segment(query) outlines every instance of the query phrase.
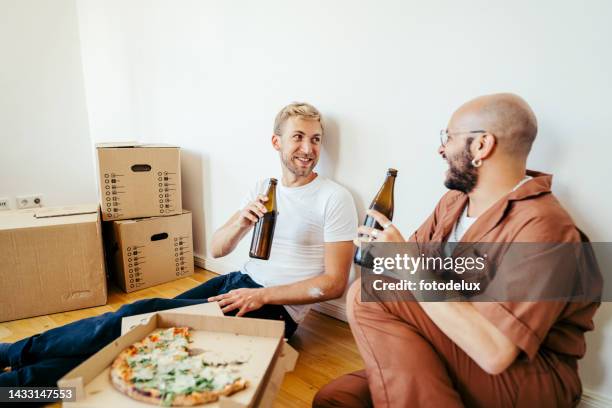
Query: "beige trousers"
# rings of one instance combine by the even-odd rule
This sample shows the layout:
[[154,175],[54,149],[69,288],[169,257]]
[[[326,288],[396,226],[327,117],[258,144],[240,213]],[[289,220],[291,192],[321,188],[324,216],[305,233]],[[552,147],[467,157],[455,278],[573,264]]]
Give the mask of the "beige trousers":
[[313,407],[464,407],[571,407],[577,405],[581,392],[575,360],[571,359],[566,360],[551,353],[540,352],[532,362],[520,357],[505,371],[498,375],[491,375],[485,372],[434,324],[416,301],[372,302],[361,302],[361,280],[357,280],[350,289],[347,298],[349,322],[367,369],[340,377],[321,389],[313,401]]

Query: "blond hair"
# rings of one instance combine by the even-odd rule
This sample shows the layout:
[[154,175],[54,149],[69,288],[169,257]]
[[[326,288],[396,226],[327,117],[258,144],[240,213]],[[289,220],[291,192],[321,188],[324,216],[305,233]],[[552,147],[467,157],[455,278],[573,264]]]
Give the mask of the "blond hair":
[[305,120],[318,120],[322,128],[323,126],[321,122],[321,114],[315,107],[307,103],[301,102],[293,102],[282,109],[276,116],[273,130],[275,134],[280,136],[282,133],[282,127],[287,120],[292,117],[298,117]]

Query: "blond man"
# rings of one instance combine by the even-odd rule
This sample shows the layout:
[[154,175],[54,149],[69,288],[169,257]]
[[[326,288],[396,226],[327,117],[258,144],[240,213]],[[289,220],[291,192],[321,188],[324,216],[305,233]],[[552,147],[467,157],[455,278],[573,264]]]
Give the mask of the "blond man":
[[[118,311],[78,321],[11,344],[0,342],[0,386],[52,386],[66,373],[120,335],[122,317],[184,306],[217,300],[226,315],[232,315],[281,320],[285,322],[285,335],[289,338],[293,334],[313,303],[340,297],[345,290],[353,253],[352,240],[357,232],[357,218],[355,206],[350,193],[344,188],[314,172],[324,137],[320,114],[313,106],[303,103],[294,103],[283,108],[276,118],[270,144],[279,154],[281,165],[280,183],[277,188],[277,205],[279,212],[269,261],[250,260],[238,271],[217,277],[172,299],[147,299],[122,306]],[[262,203],[266,199],[261,194],[264,182],[258,182],[246,197],[242,206],[213,236],[211,250],[214,257],[222,257],[232,252],[266,210]]]
[[[320,156],[320,151],[324,138],[320,112],[308,103],[292,103],[281,110],[276,117],[271,143],[279,155],[281,167],[280,181],[276,191],[279,213],[276,224],[270,259],[266,261],[251,259],[238,271],[214,279],[178,297],[184,299],[205,299],[218,302],[225,314],[285,320],[286,334],[289,338],[304,318],[313,303],[341,297],[345,290],[353,254],[352,240],[357,230],[357,215],[352,195],[343,187],[313,171]],[[266,210],[263,203],[267,198],[262,194],[267,183],[264,179],[257,182],[245,198],[240,209],[213,235],[211,248],[213,257],[222,257],[232,252]]]

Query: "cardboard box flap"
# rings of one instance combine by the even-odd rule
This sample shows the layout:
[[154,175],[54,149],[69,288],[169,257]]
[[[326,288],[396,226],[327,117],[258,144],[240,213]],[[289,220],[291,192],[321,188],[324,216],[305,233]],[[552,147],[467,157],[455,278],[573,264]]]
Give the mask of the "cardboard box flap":
[[[214,316],[224,316],[217,302],[212,302],[208,303],[205,303],[166,310],[166,312],[175,312],[187,314]],[[150,318],[158,312],[152,312],[143,314],[130,316],[122,318],[122,326],[121,331],[122,335],[135,328],[140,325],[145,325],[149,322]]]
[[97,204],[87,204],[83,205],[66,207],[55,207],[28,209],[22,209],[0,212],[0,230],[16,230],[30,228],[36,228],[69,224],[75,224],[97,222],[99,208]]
[[272,370],[269,377],[267,386],[259,396],[255,406],[260,407],[272,407],[276,396],[281,387],[285,373],[293,371],[298,357],[298,352],[294,349],[285,341],[281,347],[280,353]]
[[[119,220],[113,222],[119,225],[128,224],[139,223],[137,222],[147,221],[153,219],[157,219],[161,217],[159,216],[153,216],[149,217],[143,217],[131,219]],[[183,209],[181,213],[181,214],[166,215],[164,218],[174,217],[186,214],[190,214],[192,212],[191,211]]]
[[96,148],[100,149],[107,148],[177,148],[179,146],[162,143],[144,143],[136,141],[127,141],[125,142],[105,142],[96,144]]
[[290,372],[294,370],[296,365],[299,354],[292,346],[287,343],[287,339],[285,339],[281,349],[281,354],[278,359],[283,363],[285,371]]
[[173,312],[162,312],[157,312],[157,323],[158,327],[186,326],[191,327],[197,325],[198,329],[213,332],[232,332],[243,335],[251,336],[264,337],[283,338],[285,325],[283,321],[250,318],[242,317],[238,319],[234,317],[224,316],[211,316],[189,315]]
[[95,144],[96,148],[112,148],[131,147],[135,147],[140,145],[140,142],[136,141],[126,141],[124,142],[107,142],[99,143]]
[[34,213],[34,217],[38,219],[43,218],[66,216],[73,215],[94,214],[98,212],[98,204],[87,204],[85,205],[70,206],[60,207],[44,208],[35,209]]
[[154,148],[179,148],[179,146],[163,143],[144,143],[146,144],[142,144],[139,146],[137,147]]

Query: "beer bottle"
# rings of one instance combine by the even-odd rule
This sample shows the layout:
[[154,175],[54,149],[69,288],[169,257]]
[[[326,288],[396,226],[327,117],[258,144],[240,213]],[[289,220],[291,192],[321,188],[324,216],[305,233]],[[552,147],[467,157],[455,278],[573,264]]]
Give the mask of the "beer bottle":
[[[389,220],[393,220],[394,204],[394,185],[397,174],[397,169],[390,168],[387,172],[386,178],[382,186],[368,208],[376,210],[386,216]],[[363,253],[360,246],[356,250],[354,258],[354,262],[358,265],[365,267],[372,268],[372,260],[367,255]],[[381,225],[371,216],[367,214],[363,225],[377,229],[382,229]]]
[[249,255],[250,257],[264,260],[268,260],[270,256],[277,214],[276,191],[277,179],[270,178],[266,193],[268,200],[264,203],[263,203],[267,210],[267,211],[257,222],[254,228]]

